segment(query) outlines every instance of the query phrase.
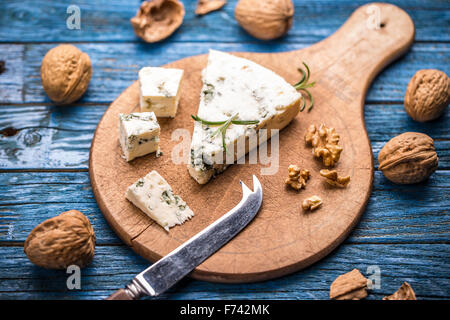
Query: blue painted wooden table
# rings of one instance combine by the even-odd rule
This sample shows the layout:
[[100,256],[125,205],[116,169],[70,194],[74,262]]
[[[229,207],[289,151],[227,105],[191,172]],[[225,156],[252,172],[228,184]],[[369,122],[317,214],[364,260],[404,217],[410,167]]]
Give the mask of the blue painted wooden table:
[[[232,0],[220,11],[201,17],[194,16],[195,0],[184,0],[186,15],[183,25],[172,37],[158,44],[145,44],[135,37],[129,21],[139,6],[140,0],[79,0],[75,1],[3,0],[0,4],[0,60],[5,62],[5,69],[0,78],[0,299],[101,299],[124,284],[147,265],[146,261],[135,254],[119,240],[106,223],[98,208],[91,189],[88,173],[88,157],[91,140],[97,124],[109,104],[136,79],[138,69],[148,65],[156,66],[188,56],[204,53],[210,48],[228,51],[283,51],[305,47],[328,36],[336,30],[356,8],[367,1],[348,0],[295,1],[295,23],[287,36],[277,41],[263,42],[252,38],[239,28],[233,16],[236,1]],[[356,267],[366,274],[371,265],[381,270],[381,287],[372,291],[368,299],[378,299],[395,291],[406,280],[413,286],[419,299],[450,299],[450,199],[450,114],[448,110],[439,120],[423,124],[412,121],[403,110],[403,96],[409,80],[418,69],[438,68],[450,75],[450,1],[400,0],[394,2],[410,14],[416,26],[416,40],[410,51],[380,74],[372,85],[366,99],[365,118],[375,157],[386,141],[405,131],[424,132],[434,138],[439,160],[439,168],[428,181],[416,185],[402,186],[391,184],[379,171],[375,172],[374,187],[368,206],[358,226],[346,241],[326,258],[303,271],[272,281],[249,284],[218,284],[186,279],[161,298],[176,299],[328,299],[329,284],[339,275]],[[92,263],[82,271],[81,290],[68,290],[66,285],[67,274],[63,271],[48,271],[32,265],[23,252],[23,243],[31,229],[40,222],[69,209],[78,209],[89,217],[97,236],[96,254]],[[72,106],[55,107],[46,96],[40,82],[40,63],[45,53],[59,43],[73,43],[90,55],[93,65],[93,74],[87,94]],[[67,7],[74,3],[81,9],[81,30],[71,30],[66,27]]]

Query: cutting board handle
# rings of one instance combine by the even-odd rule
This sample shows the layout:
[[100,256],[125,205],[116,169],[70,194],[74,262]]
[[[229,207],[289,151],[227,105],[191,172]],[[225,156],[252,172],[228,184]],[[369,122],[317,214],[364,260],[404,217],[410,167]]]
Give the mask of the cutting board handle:
[[[343,90],[355,91],[364,96],[372,80],[385,66],[408,50],[414,41],[415,29],[413,21],[405,11],[394,5],[385,3],[371,3],[360,7],[353,13],[341,28],[328,38],[304,50],[295,51],[294,57],[298,63],[307,50],[308,57],[312,57],[312,64],[316,67],[315,78],[325,82],[323,87],[328,87],[330,91],[339,92]],[[340,82],[340,80],[345,78],[346,82]],[[326,48],[336,48],[330,51]]]

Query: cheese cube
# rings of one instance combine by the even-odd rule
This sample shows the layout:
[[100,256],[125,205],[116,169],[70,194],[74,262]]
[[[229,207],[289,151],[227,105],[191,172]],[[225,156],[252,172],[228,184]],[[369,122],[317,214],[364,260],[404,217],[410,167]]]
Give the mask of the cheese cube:
[[180,69],[174,69],[150,67],[144,67],[139,72],[140,98],[140,107],[142,112],[150,111],[154,112],[157,117],[175,117],[178,107],[180,96],[180,87],[184,71]]
[[139,157],[159,150],[159,138],[160,128],[155,115],[153,112],[146,112],[142,113],[119,114],[119,140],[126,160],[130,161],[137,157]]
[[182,200],[180,196],[174,194],[170,186],[164,178],[159,175],[157,171],[154,170],[128,187],[126,194],[126,198],[155,221],[167,231],[169,231],[169,228],[174,226],[183,224],[186,220],[190,219],[194,214],[191,209],[187,206],[186,202]]

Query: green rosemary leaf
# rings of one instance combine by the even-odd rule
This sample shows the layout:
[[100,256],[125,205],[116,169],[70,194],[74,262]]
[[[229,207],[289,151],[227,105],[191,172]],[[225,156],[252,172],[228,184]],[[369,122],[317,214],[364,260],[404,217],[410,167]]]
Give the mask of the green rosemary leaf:
[[302,104],[300,108],[300,112],[301,112],[305,109],[306,103],[305,98],[302,96],[301,95]]
[[191,115],[191,116],[194,121],[198,121],[205,125],[214,126],[219,126],[211,135],[211,137],[214,137],[220,134],[221,134],[222,138],[223,149],[227,152],[225,141],[226,133],[226,131],[231,124],[240,125],[251,125],[258,124],[260,120],[237,120],[238,114],[239,113],[237,113],[225,121],[208,121],[200,118],[199,116],[195,115]]
[[212,126],[216,126],[224,124],[227,121],[216,121],[216,122],[204,120],[197,116],[191,115],[191,116],[194,120],[195,121],[201,122],[203,124]]
[[296,87],[301,86],[301,85],[304,81],[306,77],[305,71],[303,69],[299,68],[297,69],[301,74],[302,72],[302,77],[300,81],[299,81],[295,84],[292,86]]
[[[308,107],[308,112],[313,108],[314,104],[314,100],[311,94],[307,89],[308,88],[312,87],[315,85],[315,81],[308,83],[310,76],[310,70],[308,66],[305,62],[302,62],[306,69],[306,73],[302,68],[298,68],[298,70],[302,75],[302,77],[300,81],[293,85],[296,90],[303,91],[307,94],[309,99],[310,103]],[[302,104],[300,108],[300,112],[304,110],[306,106],[306,101],[304,97],[302,95]]]
[[226,146],[225,139],[226,135],[226,131],[224,129],[222,132],[222,142],[223,148],[226,153],[228,153]]
[[302,62],[305,67],[307,71],[307,74],[305,82],[306,84],[309,80],[310,74],[310,70],[308,66],[305,62]]
[[310,102],[310,106],[308,108],[307,112],[310,112],[314,105],[314,99],[311,94],[308,90],[304,90],[308,95]]
[[247,125],[258,124],[259,122],[259,120],[247,120],[249,121],[243,120],[232,120],[231,122],[232,124],[243,125]]

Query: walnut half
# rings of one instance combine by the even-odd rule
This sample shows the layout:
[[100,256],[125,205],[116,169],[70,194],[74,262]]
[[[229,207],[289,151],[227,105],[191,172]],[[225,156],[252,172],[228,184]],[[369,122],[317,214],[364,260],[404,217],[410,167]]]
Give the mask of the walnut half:
[[359,300],[364,298],[368,295],[366,290],[369,280],[364,277],[358,269],[353,269],[352,271],[337,277],[330,287],[330,299],[341,300]]
[[336,170],[333,170],[324,169],[320,170],[320,175],[325,178],[327,183],[333,186],[341,187],[345,187],[349,184],[350,180],[350,176],[344,176],[346,177],[339,176]]
[[417,300],[414,292],[411,286],[406,282],[404,282],[400,288],[393,294],[389,296],[384,297],[383,300]]
[[313,147],[313,152],[314,157],[318,158],[322,158],[323,164],[326,166],[333,166],[339,161],[340,155],[343,150],[338,144],[340,138],[339,134],[336,133],[334,128],[328,128],[323,124],[321,124],[318,129],[313,123],[309,128],[305,136],[305,142],[309,145]]
[[289,174],[289,178],[285,179],[285,184],[296,190],[301,190],[299,189],[305,188],[306,184],[310,177],[310,173],[308,169],[301,170],[298,166],[294,165],[290,165],[288,168]]
[[130,20],[136,34],[145,41],[151,43],[159,41],[164,39],[171,35],[182,23],[185,13],[183,4],[177,0],[153,0],[142,2],[139,10],[138,10],[137,15]]

